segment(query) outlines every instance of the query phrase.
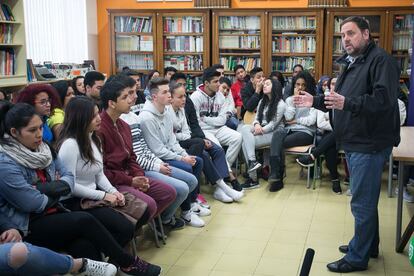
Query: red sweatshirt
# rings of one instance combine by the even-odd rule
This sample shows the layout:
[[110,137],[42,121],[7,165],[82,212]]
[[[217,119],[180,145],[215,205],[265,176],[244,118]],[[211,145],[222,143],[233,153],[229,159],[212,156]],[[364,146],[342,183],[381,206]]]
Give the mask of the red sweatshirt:
[[104,173],[113,185],[131,185],[133,177],[140,176],[144,176],[144,170],[137,164],[136,159],[137,159],[132,146],[132,140],[131,131],[129,125],[120,119],[117,119],[115,126],[112,120],[105,110],[100,113],[101,119],[101,125],[99,131],[97,132],[102,142]]
[[242,89],[245,85],[245,83],[244,81],[236,80],[237,81],[233,83],[231,87],[231,92],[234,100],[235,106],[236,107],[241,107],[243,104],[241,97],[241,93],[240,95]]

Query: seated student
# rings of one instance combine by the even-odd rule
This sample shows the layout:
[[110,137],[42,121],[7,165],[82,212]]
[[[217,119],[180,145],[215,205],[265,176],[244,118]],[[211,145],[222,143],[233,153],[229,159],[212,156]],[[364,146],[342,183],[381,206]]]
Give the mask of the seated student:
[[84,81],[85,92],[86,96],[94,100],[96,104],[97,104],[99,109],[101,109],[100,92],[104,84],[105,80],[105,76],[101,73],[97,71],[90,71],[85,74]]
[[[170,230],[175,230],[182,229],[185,224],[184,220],[173,217],[179,207],[185,212],[191,209],[190,201],[188,197],[189,192],[193,191],[197,187],[198,181],[194,175],[178,168],[171,166],[155,156],[146,143],[141,130],[138,117],[134,112],[131,111],[127,114],[122,114],[120,118],[129,124],[131,129],[133,149],[137,157],[137,162],[145,171],[146,176],[159,180],[175,188],[177,195],[175,201],[168,206],[161,215],[161,218],[164,225],[169,227]],[[134,86],[135,86],[135,82],[130,78],[121,74],[114,77],[113,80],[117,80],[120,81],[130,88],[130,95],[133,104],[136,97]],[[200,210],[193,208],[193,212],[200,211]]]
[[243,104],[241,112],[242,119],[246,111],[255,112],[257,108],[259,102],[262,98],[263,94],[263,83],[265,79],[263,69],[259,67],[254,67],[250,72],[250,80],[244,87],[241,91],[241,96]]
[[76,96],[85,95],[86,91],[85,92],[84,81],[84,76],[77,76],[73,78],[71,82],[71,86],[73,89]]
[[295,65],[294,65],[291,79],[289,80],[288,81],[285,87],[284,94],[283,93],[283,98],[285,101],[288,97],[292,96],[293,90],[292,86],[292,82],[293,78],[295,78],[297,74],[305,70],[301,64],[297,64]]
[[318,82],[316,90],[316,94],[318,95],[322,95],[323,94],[327,91],[329,94],[330,88],[329,89],[329,84],[331,80],[331,78],[327,75],[323,75]]
[[282,87],[282,94],[285,87],[286,82],[285,78],[281,72],[279,71],[272,71],[270,75],[269,76],[270,79],[273,79],[278,80]]
[[235,76],[236,77],[235,81],[231,86],[231,91],[237,112],[237,118],[242,119],[241,114],[241,109],[243,105],[243,102],[241,96],[241,91],[245,86],[247,81],[246,80],[246,71],[244,66],[239,64],[235,66],[234,70]]
[[54,135],[47,122],[49,118],[53,113],[56,108],[61,106],[61,102],[55,89],[51,85],[47,84],[30,84],[21,91],[18,96],[16,102],[21,103],[26,103],[33,106],[38,114],[41,116],[43,123],[43,139],[50,143],[55,139]]
[[[155,155],[162,160],[172,166],[194,174],[198,181],[203,167],[203,162],[201,158],[188,154],[178,143],[173,133],[173,122],[166,115],[166,106],[170,104],[171,97],[168,85],[168,80],[161,78],[156,78],[150,81],[150,87],[151,99],[146,102],[143,109],[138,117],[138,121],[141,127],[143,136],[148,146]],[[180,217],[188,224],[195,227],[203,227],[206,223],[197,215],[210,215],[210,211],[196,204],[196,188],[190,193],[187,200],[186,205],[192,204],[191,209],[184,210]],[[201,211],[199,212],[194,212],[194,208]]]
[[[317,133],[319,133],[320,139],[317,143],[316,147],[312,148],[310,155],[304,155],[297,158],[296,160],[300,165],[305,167],[309,167],[313,166],[315,161],[320,155],[324,154],[326,160],[326,164],[328,168],[330,175],[332,183],[332,191],[337,194],[341,194],[342,190],[340,185],[339,176],[337,169],[338,157],[338,151],[336,148],[336,140],[330,123],[329,112],[324,113],[324,112],[317,110]],[[334,91],[336,82],[336,78],[333,78],[330,82],[330,87],[331,91]]]
[[68,81],[63,80],[53,83],[52,85],[56,90],[58,94],[60,100],[61,106],[56,107],[53,111],[53,115],[50,116],[47,122],[50,129],[52,130],[54,137],[58,138],[59,136],[64,119],[65,114],[64,110],[65,110],[67,105],[72,98],[75,97],[74,92],[72,87],[68,85]]
[[[194,105],[191,99],[187,93],[186,94],[185,106],[184,108],[188,126],[189,126],[191,133],[191,138],[200,138],[204,140],[204,150],[208,152],[213,161],[218,167],[222,167],[221,162],[223,155],[225,159],[225,152],[219,145],[215,144],[206,138],[204,133],[200,126],[198,121],[197,116]],[[242,191],[242,188],[240,184],[232,171],[228,167],[228,177],[223,175],[225,182],[230,182],[233,188],[237,191]],[[178,83],[181,83],[185,88],[186,82],[186,76],[182,73],[178,72],[173,76],[172,80]],[[200,193],[197,199],[198,203],[207,208],[209,208],[208,204],[204,198]]]
[[[63,165],[75,176],[75,182],[72,194],[73,197],[64,201],[64,206],[73,211],[77,211],[81,210],[81,199],[98,200],[106,200],[112,207],[125,205],[125,199],[123,194],[117,191],[108,180],[103,171],[103,161],[101,145],[100,141],[96,133],[100,126],[101,122],[98,109],[92,100],[86,97],[77,97],[70,102],[66,110],[65,119],[60,137],[57,144],[59,151],[58,155],[62,161]],[[92,215],[104,225],[123,248],[134,237],[134,225],[124,216],[117,211],[109,207],[102,207],[84,210]],[[148,222],[148,213],[147,211],[139,221],[138,228]]]
[[115,276],[117,269],[113,264],[95,261],[85,258],[72,258],[71,256],[57,253],[44,247],[39,247],[26,242],[22,242],[22,238],[20,233],[10,221],[0,212],[0,260],[0,275],[46,275],[67,274],[99,276]]
[[[313,137],[315,132],[316,112],[313,108],[298,108],[294,106],[292,96],[286,99],[286,110],[284,115],[286,121],[284,129],[278,129],[273,132],[270,151],[270,161],[271,173],[269,177],[269,182],[270,186],[269,191],[274,192],[283,188],[283,180],[285,168],[284,161],[284,148],[291,148],[291,147],[308,145],[313,143]],[[304,71],[298,74],[292,81],[292,95],[298,95],[301,91],[305,91],[315,96],[315,82],[312,76],[308,72]]]
[[251,125],[243,125],[240,130],[243,137],[243,150],[248,162],[248,170],[250,179],[251,180],[242,185],[244,189],[250,189],[259,187],[259,185],[255,171],[262,166],[256,160],[255,149],[261,147],[270,145],[271,143],[273,132],[277,129],[284,129],[284,124],[283,119],[286,107],[286,105],[283,100],[282,87],[278,80],[270,79],[266,79],[263,86],[263,97],[259,103],[255,119]]
[[164,69],[164,78],[170,81],[171,77],[176,73],[177,73],[177,69],[173,67],[167,67],[165,68]]
[[146,98],[149,96],[150,96],[149,85],[149,84],[152,79],[160,77],[160,72],[157,70],[151,70],[148,74],[147,76],[145,90],[144,89],[144,94]]
[[95,260],[101,260],[101,251],[121,267],[121,271],[128,275],[158,275],[161,269],[127,253],[122,248],[105,227],[94,217],[86,212],[68,212],[59,201],[61,197],[66,196],[73,190],[74,178],[72,174],[66,170],[52,148],[42,141],[42,120],[31,105],[19,103],[13,107],[9,104],[3,104],[0,109],[0,213],[8,219],[14,228],[22,232],[26,241],[35,245],[45,247],[57,251],[63,251],[75,257],[85,257]]
[[128,192],[139,198],[147,203],[150,219],[160,214],[175,200],[176,196],[175,189],[165,183],[145,176],[144,170],[137,164],[137,158],[133,150],[132,141],[131,130],[127,123],[120,119],[121,114],[126,114],[130,112],[130,107],[134,100],[129,93],[133,94],[136,92],[119,81],[115,80],[105,84],[101,91],[102,106],[103,110],[100,115],[101,119],[101,126],[97,131],[102,143],[104,172],[109,181],[121,192]]
[[5,101],[8,100],[7,93],[1,90],[0,91],[0,99],[1,101]]
[[171,119],[173,123],[174,133],[181,146],[186,149],[191,147],[194,143],[197,145],[201,143],[201,152],[193,153],[202,158],[204,162],[203,170],[205,175],[209,182],[217,185],[213,197],[220,201],[225,202],[239,201],[243,197],[243,193],[234,190],[225,183],[223,179],[229,176],[226,159],[224,153],[220,147],[212,144],[209,140],[205,140],[198,137],[191,138],[191,131],[187,123],[187,120],[184,108],[186,99],[185,87],[180,83],[172,82],[174,83],[170,83],[170,90],[172,97],[172,102],[167,114]]
[[135,70],[128,69],[123,71],[122,74],[126,74],[124,75],[131,77],[136,83],[135,87],[136,91],[136,99],[135,104],[131,108],[134,113],[138,114],[146,100],[143,89],[142,90],[141,79],[143,75],[143,74]]
[[213,68],[210,67],[205,69],[203,73],[203,84],[199,85],[196,91],[192,93],[191,97],[201,129],[202,129],[207,139],[218,145],[224,146],[228,146],[226,153],[226,158],[229,169],[236,159],[240,150],[242,142],[242,137],[240,133],[227,127],[225,124],[227,119],[225,105],[224,107],[225,99],[223,93],[217,93],[219,88],[219,81],[220,73]]
[[218,72],[220,73],[220,78],[224,77],[224,66],[221,64],[215,64],[211,66],[213,68]]
[[236,131],[239,124],[239,121],[237,117],[237,112],[230,88],[231,86],[231,82],[228,78],[222,77],[221,77],[219,81],[220,83],[219,92],[220,92],[224,95],[225,99],[225,106],[227,117],[226,126]]

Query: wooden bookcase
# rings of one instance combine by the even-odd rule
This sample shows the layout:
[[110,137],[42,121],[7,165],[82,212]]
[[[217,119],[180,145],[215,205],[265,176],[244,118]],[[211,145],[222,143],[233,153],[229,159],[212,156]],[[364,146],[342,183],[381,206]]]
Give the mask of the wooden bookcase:
[[307,9],[305,10],[273,11],[269,12],[268,28],[269,32],[268,39],[267,51],[271,57],[266,59],[270,61],[268,65],[267,72],[279,71],[287,76],[291,76],[294,64],[302,64],[304,68],[314,67],[316,73],[315,77],[318,79],[322,71],[323,27],[323,21],[324,15],[322,9]]
[[267,12],[262,10],[258,11],[234,10],[213,10],[212,15],[213,22],[212,27],[213,38],[212,49],[212,64],[220,63],[224,65],[226,75],[234,75],[233,69],[238,64],[243,64],[248,72],[255,67],[262,67],[266,72],[267,68],[266,48],[267,50],[266,35],[267,32],[266,19]]
[[3,39],[0,43],[0,66],[2,67],[0,71],[0,87],[22,86],[27,84],[26,54],[25,43],[25,36],[24,15],[23,0],[11,0],[9,1],[0,1],[0,4],[7,4],[10,8],[12,14],[15,20],[10,20],[4,19],[0,20],[1,28],[10,29],[8,35],[2,35]]
[[334,61],[344,54],[341,43],[340,26],[341,21],[350,16],[364,16],[369,22],[371,30],[371,35],[376,43],[383,48],[387,47],[385,38],[386,34],[386,13],[385,9],[381,9],[375,8],[376,9],[360,8],[338,8],[334,9],[326,9],[326,15],[327,19],[325,29],[325,46],[323,51],[324,55],[324,74],[335,76],[340,72],[340,66]]
[[387,45],[385,45],[386,48],[397,60],[401,69],[401,79],[408,80],[410,76],[407,74],[407,70],[411,61],[411,58],[408,52],[409,49],[412,48],[412,40],[414,28],[414,9],[407,9],[403,10],[399,9],[397,10],[391,10],[387,11]]
[[114,74],[121,71],[124,66],[127,66],[140,72],[147,73],[151,70],[158,68],[158,60],[156,32],[157,25],[155,12],[148,12],[128,10],[109,10],[111,39],[111,73]]

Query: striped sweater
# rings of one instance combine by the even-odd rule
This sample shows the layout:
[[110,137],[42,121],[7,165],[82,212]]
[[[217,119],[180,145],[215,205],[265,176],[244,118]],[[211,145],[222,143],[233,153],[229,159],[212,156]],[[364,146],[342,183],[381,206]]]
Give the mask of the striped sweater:
[[160,165],[164,162],[160,158],[156,157],[152,151],[151,151],[146,143],[142,134],[142,131],[138,122],[138,117],[134,112],[130,112],[127,114],[122,114],[120,118],[124,121],[130,126],[131,130],[132,138],[133,150],[137,157],[137,162],[144,170],[149,171],[155,171],[160,172]]

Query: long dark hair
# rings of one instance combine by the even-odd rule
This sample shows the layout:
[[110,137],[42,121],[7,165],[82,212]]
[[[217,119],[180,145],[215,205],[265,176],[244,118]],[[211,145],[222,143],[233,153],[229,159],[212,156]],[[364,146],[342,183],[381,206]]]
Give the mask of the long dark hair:
[[[83,96],[79,96],[72,99],[68,104],[65,110],[65,116],[62,130],[58,139],[57,148],[59,149],[64,141],[69,138],[75,139],[78,145],[81,157],[85,161],[85,165],[89,163],[93,164],[98,163],[94,156],[91,141],[89,138],[89,132],[88,128],[94,117],[95,109],[95,103],[87,97]],[[101,146],[101,141],[94,131],[91,138],[93,143],[97,146],[98,150],[102,153]]]
[[260,125],[262,122],[264,114],[263,113],[265,106],[269,106],[267,110],[266,116],[266,120],[268,123],[272,120],[275,115],[277,111],[277,107],[279,102],[283,97],[282,92],[282,86],[278,80],[272,79],[268,79],[271,80],[272,85],[271,92],[271,100],[267,94],[263,94],[262,102],[261,103],[258,110],[258,118]]
[[316,84],[315,80],[312,76],[308,71],[302,71],[295,76],[292,81],[291,91],[291,95],[294,95],[294,91],[296,82],[298,79],[304,79],[305,82],[306,92],[310,93],[311,95],[315,95],[316,93]]
[[71,84],[72,87],[76,96],[84,95],[86,94],[86,90],[85,93],[81,93],[77,88],[76,84],[78,79],[82,79],[82,83],[84,79],[84,76],[76,76],[76,77],[72,79]]

